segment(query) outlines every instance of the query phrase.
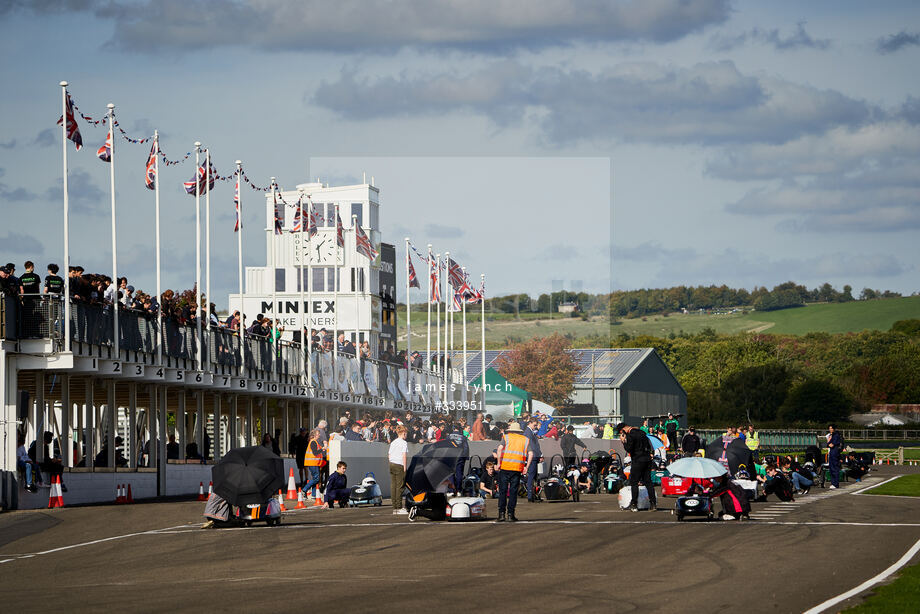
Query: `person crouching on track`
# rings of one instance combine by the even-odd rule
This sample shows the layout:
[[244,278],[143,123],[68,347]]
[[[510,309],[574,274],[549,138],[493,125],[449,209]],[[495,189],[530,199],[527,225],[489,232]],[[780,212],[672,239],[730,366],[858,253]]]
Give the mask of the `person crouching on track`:
[[593,485],[593,481],[589,469],[590,469],[587,459],[579,465],[579,473],[575,482],[577,489],[581,492],[590,492]]
[[344,461],[340,461],[337,465],[336,471],[331,474],[327,482],[325,493],[325,501],[321,509],[328,509],[338,502],[340,508],[346,507],[348,503],[350,495],[350,490],[347,486],[347,477],[345,473],[347,465]]
[[651,476],[651,472],[653,451],[648,437],[645,432],[620,422],[617,428],[621,441],[624,445],[625,451],[631,458],[631,469],[630,476],[631,496],[630,511],[638,511],[639,483],[642,482],[647,488],[650,506],[648,511],[655,511],[657,507],[656,495]]
[[497,477],[495,463],[493,460],[486,460],[480,483],[480,495],[484,498],[495,498],[497,495]]
[[497,450],[499,469],[498,492],[498,522],[505,522],[507,510],[509,520],[517,521],[515,513],[518,492],[522,473],[526,474],[533,459],[533,451],[529,449],[529,439],[523,435],[519,423],[511,422],[508,426]]

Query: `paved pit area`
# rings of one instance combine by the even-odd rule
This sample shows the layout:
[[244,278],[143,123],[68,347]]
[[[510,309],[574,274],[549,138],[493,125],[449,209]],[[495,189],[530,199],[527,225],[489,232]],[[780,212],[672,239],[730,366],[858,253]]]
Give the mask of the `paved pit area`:
[[[586,496],[580,503],[518,504],[519,523],[438,523],[392,515],[390,507],[335,510],[308,509],[286,512],[282,526],[200,530],[204,504],[196,501],[89,507],[10,513],[0,516],[0,582],[4,588],[4,611],[32,611],[64,607],[71,611],[97,611],[106,608],[140,611],[255,611],[323,608],[347,612],[418,611],[517,611],[666,612],[741,608],[746,612],[802,612],[860,584],[891,566],[920,539],[920,500],[863,496],[854,492],[894,475],[894,468],[883,468],[861,484],[851,483],[837,491],[817,489],[791,503],[755,503],[751,522],[678,522],[668,511],[674,499],[664,499],[658,512],[629,513],[618,509],[615,495]],[[495,517],[495,501],[489,501],[489,514]]]

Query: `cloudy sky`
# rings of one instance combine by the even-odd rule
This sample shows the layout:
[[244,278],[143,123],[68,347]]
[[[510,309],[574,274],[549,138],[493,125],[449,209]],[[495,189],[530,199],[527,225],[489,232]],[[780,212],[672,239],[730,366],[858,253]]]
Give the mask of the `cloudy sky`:
[[[554,279],[583,284],[588,291],[690,284],[771,285],[791,279],[813,287],[825,282],[912,292],[920,291],[920,82],[920,5],[915,2],[732,2],[725,0],[562,1],[494,0],[317,1],[303,0],[0,0],[0,103],[4,129],[0,137],[0,261],[61,261],[60,88],[63,78],[84,114],[99,116],[112,101],[122,126],[137,139],[160,129],[162,149],[171,159],[183,156],[197,139],[211,148],[218,171],[226,174],[238,157],[258,184],[274,174],[285,188],[315,177],[334,183],[373,177],[381,190],[383,237],[398,243],[404,236],[455,253],[475,276],[486,271],[490,293],[548,291]],[[72,259],[93,271],[111,267],[108,168],[94,157],[105,130],[81,123],[86,148],[70,155]],[[145,290],[153,287],[153,201],[140,182],[147,147],[120,141],[116,145],[119,269]],[[165,285],[190,287],[194,279],[194,205],[179,186],[192,172],[187,164],[163,169]],[[213,203],[214,294],[219,303],[237,284],[231,185],[215,188]],[[264,213],[252,206],[247,210],[246,264],[264,265]],[[243,193],[255,205],[255,191]]]

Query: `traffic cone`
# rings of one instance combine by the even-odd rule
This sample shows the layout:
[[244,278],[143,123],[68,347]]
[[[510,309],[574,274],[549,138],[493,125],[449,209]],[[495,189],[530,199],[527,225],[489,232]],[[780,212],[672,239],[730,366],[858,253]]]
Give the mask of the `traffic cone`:
[[320,493],[318,485],[314,486],[314,502],[312,507],[322,507],[323,503]]
[[300,490],[298,490],[297,493],[298,494],[297,499],[297,503],[294,509],[305,509],[306,507],[303,496],[303,492]]
[[209,483],[208,498],[213,492],[213,481],[209,481]]
[[129,483],[127,486],[126,504],[132,504],[134,503],[131,486]]
[[280,488],[277,495],[280,505],[280,511],[287,511],[284,505],[284,499],[282,495],[282,491]]
[[122,486],[123,485],[117,484],[116,487],[116,493],[115,504],[123,504],[124,502],[124,497],[121,490]]
[[297,499],[297,490],[294,475],[293,468],[290,468],[287,491],[286,499],[291,500]]
[[206,501],[207,497],[204,493],[203,486],[203,482],[200,482],[198,501]]
[[49,498],[48,508],[64,507],[61,485],[60,476],[55,475],[52,480]]

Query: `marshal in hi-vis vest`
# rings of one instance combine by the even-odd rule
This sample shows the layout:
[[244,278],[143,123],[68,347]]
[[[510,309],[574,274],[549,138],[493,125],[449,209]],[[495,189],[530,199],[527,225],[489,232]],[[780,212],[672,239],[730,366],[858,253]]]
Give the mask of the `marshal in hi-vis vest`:
[[529,441],[527,437],[522,434],[516,433],[506,433],[502,441],[503,450],[499,465],[499,469],[517,472],[522,472],[526,464],[527,453],[529,448]]
[[754,433],[750,434],[746,434],[745,443],[750,450],[755,451],[759,448],[759,433],[755,431]]

